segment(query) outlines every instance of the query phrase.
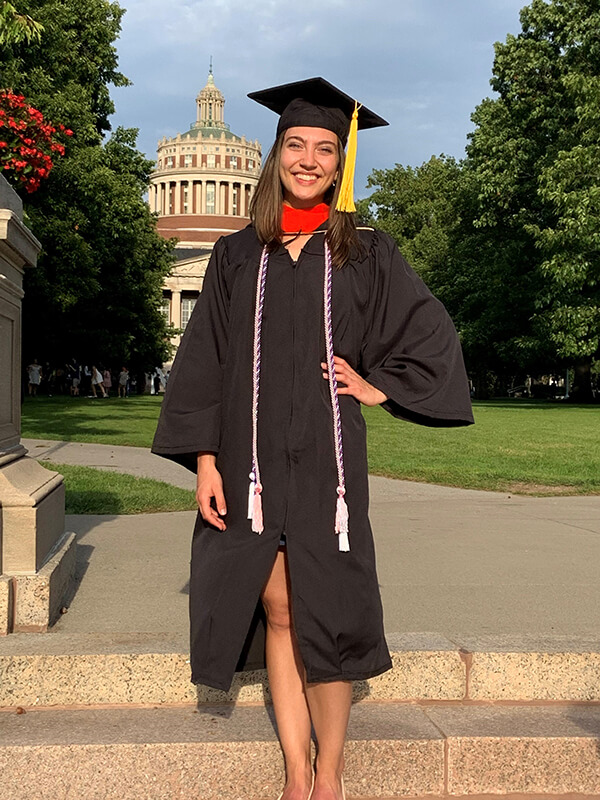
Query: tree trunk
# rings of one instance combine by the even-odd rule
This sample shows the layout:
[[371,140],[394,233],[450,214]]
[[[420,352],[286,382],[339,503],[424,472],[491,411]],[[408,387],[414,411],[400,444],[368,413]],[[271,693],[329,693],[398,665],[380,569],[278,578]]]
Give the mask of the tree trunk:
[[592,361],[591,358],[579,362],[574,365],[574,377],[569,399],[577,403],[589,403],[594,401],[592,389],[591,370]]

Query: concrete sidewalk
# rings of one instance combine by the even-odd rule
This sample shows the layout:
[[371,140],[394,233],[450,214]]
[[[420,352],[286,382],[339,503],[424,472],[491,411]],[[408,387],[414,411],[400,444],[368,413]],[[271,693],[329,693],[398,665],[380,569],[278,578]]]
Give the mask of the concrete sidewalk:
[[[536,498],[453,488],[371,477],[371,517],[377,549],[379,572],[387,632],[437,631],[447,636],[498,634],[563,634],[600,636],[600,580],[600,496]],[[186,635],[189,549],[194,512],[126,516],[68,516],[67,529],[78,533],[80,585],[69,609],[52,630],[59,632],[150,632]],[[195,476],[141,448],[23,440],[31,455],[61,463],[82,464],[156,478],[193,490]]]

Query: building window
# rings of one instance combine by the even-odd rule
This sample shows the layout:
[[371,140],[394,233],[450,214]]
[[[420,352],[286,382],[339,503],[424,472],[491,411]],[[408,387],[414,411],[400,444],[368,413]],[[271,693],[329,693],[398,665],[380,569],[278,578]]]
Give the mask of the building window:
[[238,167],[238,161],[237,157],[233,156],[231,157],[230,158],[230,165],[232,169],[237,169]]
[[184,166],[187,167],[191,167],[192,165],[192,155],[190,154],[186,154],[184,158]]
[[188,323],[197,300],[198,297],[182,296],[181,305],[181,328],[185,330]]
[[207,183],[206,192],[206,214],[215,214],[215,183]]
[[171,324],[170,310],[171,304],[171,299],[169,295],[163,295],[162,301],[159,307],[160,312],[166,320],[167,324]]
[[239,187],[234,185],[232,192],[232,215],[239,215]]
[[175,167],[174,166],[174,158],[173,156],[169,156],[166,160],[166,167],[167,169]]
[[248,167],[249,169],[253,169],[254,167],[254,160],[252,159],[248,159]]
[[189,188],[188,184],[185,184],[183,188],[183,213],[186,214],[188,213],[188,204],[189,192]]
[[214,154],[210,152],[207,156],[207,167],[210,168],[215,168],[216,164],[216,158]]

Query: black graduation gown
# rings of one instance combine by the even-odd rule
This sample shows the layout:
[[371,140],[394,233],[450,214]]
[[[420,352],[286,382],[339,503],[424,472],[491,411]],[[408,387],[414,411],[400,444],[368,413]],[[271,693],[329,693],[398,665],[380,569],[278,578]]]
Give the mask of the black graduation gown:
[[[254,669],[264,665],[259,595],[272,567],[282,532],[286,534],[294,623],[309,682],[367,679],[392,667],[385,641],[372,535],[368,515],[368,484],[365,422],[357,399],[340,395],[349,526],[350,552],[340,552],[334,529],[337,479],[329,389],[319,364],[326,359],[323,319],[324,233],[316,231],[294,263],[283,245],[270,255],[264,304],[258,433],[258,453],[263,489],[264,533],[253,533],[247,515],[249,476],[251,468],[252,348],[255,293],[261,246],[251,226],[216,242],[201,292],[173,365],[152,450],[195,470],[197,451],[215,451],[227,503],[226,532],[211,527],[198,515],[193,537],[190,590],[192,682],[228,690],[236,669]],[[382,406],[396,417],[430,425],[465,425],[473,422],[467,381],[459,342],[450,317],[399,253],[390,236],[371,230],[359,231],[365,252],[332,274],[332,310],[334,352],[390,398]]]

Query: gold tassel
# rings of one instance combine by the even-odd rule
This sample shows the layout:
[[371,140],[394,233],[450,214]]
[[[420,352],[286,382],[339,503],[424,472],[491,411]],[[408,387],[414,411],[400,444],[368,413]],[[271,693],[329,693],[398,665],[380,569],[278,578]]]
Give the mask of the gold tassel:
[[354,179],[356,163],[358,123],[358,112],[361,107],[355,101],[355,108],[352,115],[348,138],[344,170],[336,207],[336,210],[344,212],[354,212],[356,208],[354,201]]

